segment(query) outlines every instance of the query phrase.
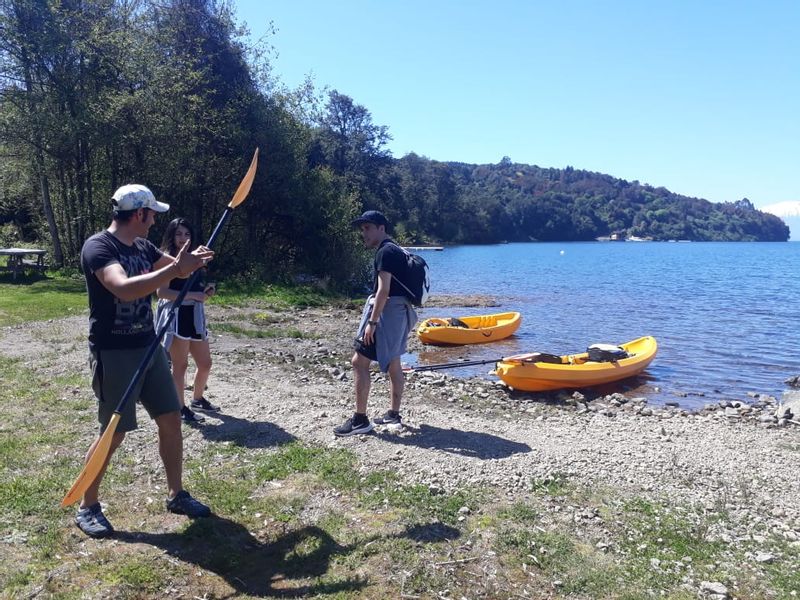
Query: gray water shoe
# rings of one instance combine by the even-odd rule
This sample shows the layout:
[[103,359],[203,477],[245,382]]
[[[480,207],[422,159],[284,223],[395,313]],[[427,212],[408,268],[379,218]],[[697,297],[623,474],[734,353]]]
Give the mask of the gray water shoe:
[[192,518],[206,517],[210,516],[211,512],[210,508],[192,497],[186,490],[180,490],[175,497],[166,501],[166,507],[169,512],[186,515]]
[[75,519],[75,524],[87,535],[94,538],[104,538],[110,536],[115,530],[103,513],[100,503],[98,502],[88,507],[79,509],[76,514]]

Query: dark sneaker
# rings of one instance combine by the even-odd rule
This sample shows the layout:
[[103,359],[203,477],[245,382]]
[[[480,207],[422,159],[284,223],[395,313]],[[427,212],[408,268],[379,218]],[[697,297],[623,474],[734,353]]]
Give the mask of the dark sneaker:
[[205,421],[205,417],[198,415],[192,411],[189,407],[185,406],[181,408],[181,417],[183,421],[190,424],[194,424],[201,423]]
[[193,399],[191,402],[191,408],[195,410],[200,410],[212,412],[218,412],[221,407],[211,404],[206,398],[202,397],[198,399]]
[[192,497],[186,490],[182,490],[172,499],[166,500],[166,507],[169,512],[185,515],[192,518],[207,517],[211,515],[211,509]]
[[350,417],[341,425],[335,428],[334,429],[334,434],[341,437],[365,434],[373,430],[373,425],[365,415]]
[[374,418],[373,420],[374,424],[379,425],[397,425],[401,424],[401,416],[399,412],[392,410],[388,410],[383,416]]
[[104,538],[110,536],[115,530],[103,513],[99,501],[91,506],[78,510],[75,519],[76,525],[87,535],[94,538]]

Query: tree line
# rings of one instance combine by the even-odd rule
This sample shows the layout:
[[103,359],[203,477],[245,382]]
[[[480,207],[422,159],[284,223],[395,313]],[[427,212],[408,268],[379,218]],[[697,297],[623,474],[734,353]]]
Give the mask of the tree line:
[[218,265],[231,274],[273,281],[301,272],[345,282],[362,273],[366,257],[348,223],[365,208],[381,208],[396,225],[395,234],[402,242],[471,243],[540,240],[586,240],[614,233],[662,239],[786,240],[789,233],[781,221],[754,209],[748,200],[719,204],[572,168],[550,169],[513,163],[506,157],[494,166],[439,162],[412,153],[396,160],[388,151],[389,129],[374,123],[368,110],[337,90],[317,90],[311,80],[294,90],[286,89],[270,67],[271,47],[266,39],[251,45],[227,4],[211,0],[0,0],[0,245],[26,240],[48,245],[56,265],[75,266],[83,240],[109,223],[111,193],[122,183],[143,182],[172,207],[170,216],[186,216],[207,236],[232,194],[256,146],[262,149],[262,161],[250,196],[220,240]]
[[453,243],[491,243],[505,241],[587,241],[614,236],[618,239],[637,237],[659,241],[674,240],[709,241],[787,241],[790,230],[778,217],[757,210],[747,198],[732,202],[714,203],[673,193],[666,189],[623,180],[606,175],[572,168],[556,169],[514,163],[506,157],[496,164],[482,165],[437,162],[411,154],[396,161],[394,169],[399,180],[408,181],[412,194],[389,204],[388,210],[399,209],[395,216],[414,238]]

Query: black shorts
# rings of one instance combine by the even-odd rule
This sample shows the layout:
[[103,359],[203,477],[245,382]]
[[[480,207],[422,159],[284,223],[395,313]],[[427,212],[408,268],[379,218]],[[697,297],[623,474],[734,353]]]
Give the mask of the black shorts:
[[354,340],[353,346],[356,352],[373,361],[377,361],[376,341],[377,331],[373,332],[373,342],[369,345],[364,344],[363,338],[359,337]]
[[191,305],[183,305],[178,308],[177,323],[177,330],[176,334],[180,339],[189,340],[202,340],[203,336],[201,332],[196,331],[194,319],[194,313],[195,307]]

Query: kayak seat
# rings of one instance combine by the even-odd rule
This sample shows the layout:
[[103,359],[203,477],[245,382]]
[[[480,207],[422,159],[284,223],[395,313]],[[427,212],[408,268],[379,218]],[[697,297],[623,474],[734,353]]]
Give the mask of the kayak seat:
[[546,353],[538,352],[534,352],[524,358],[523,362],[530,363],[538,363],[563,364],[562,357],[557,355]]
[[469,329],[470,328],[468,324],[457,318],[452,317],[448,319],[448,324],[452,327],[465,328]]
[[449,325],[449,323],[447,320],[438,318],[431,318],[424,321],[424,326],[429,327],[445,327]]

